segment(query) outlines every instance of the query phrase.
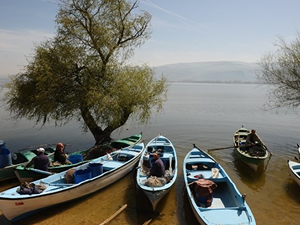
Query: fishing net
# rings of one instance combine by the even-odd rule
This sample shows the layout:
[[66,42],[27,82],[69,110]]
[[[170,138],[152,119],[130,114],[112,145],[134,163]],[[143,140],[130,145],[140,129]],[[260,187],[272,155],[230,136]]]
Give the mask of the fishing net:
[[146,179],[145,184],[145,186],[154,187],[159,187],[164,186],[167,182],[167,180],[163,177],[150,176],[150,177]]

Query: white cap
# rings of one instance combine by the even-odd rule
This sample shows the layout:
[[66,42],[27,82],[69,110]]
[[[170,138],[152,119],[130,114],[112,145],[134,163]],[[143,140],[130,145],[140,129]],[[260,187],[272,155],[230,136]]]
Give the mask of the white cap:
[[37,151],[40,152],[45,152],[45,149],[43,148],[38,148]]

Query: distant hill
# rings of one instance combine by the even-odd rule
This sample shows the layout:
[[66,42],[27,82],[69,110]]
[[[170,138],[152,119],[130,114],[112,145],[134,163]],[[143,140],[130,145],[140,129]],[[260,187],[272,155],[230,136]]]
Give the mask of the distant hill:
[[235,61],[216,61],[214,62],[204,62],[184,63],[172,64],[155,67],[154,70],[157,76],[164,74],[169,81],[178,82],[226,82],[249,83],[253,83],[257,82],[255,72],[260,69],[258,63],[250,63]]
[[[235,61],[215,61],[213,62],[203,62],[183,63],[171,64],[155,67],[154,66],[154,70],[157,76],[159,76],[162,74],[167,77],[168,81],[177,82],[219,82],[242,83],[257,83],[255,74],[259,67],[257,63],[250,63]],[[0,77],[0,85],[5,83],[9,81],[8,77],[4,76]]]

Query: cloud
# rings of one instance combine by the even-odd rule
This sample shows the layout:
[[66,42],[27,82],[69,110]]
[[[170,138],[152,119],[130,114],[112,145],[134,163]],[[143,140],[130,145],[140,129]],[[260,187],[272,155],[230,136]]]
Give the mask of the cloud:
[[[209,33],[213,32],[209,27],[202,24],[198,22],[192,20],[184,16],[178,14],[165,8],[163,8],[159,6],[148,0],[143,0],[143,3],[155,9],[160,11],[169,16],[173,20],[172,23],[173,25],[176,24],[176,26],[181,28],[188,29],[195,32],[203,33],[204,31],[207,32],[209,31]],[[177,21],[179,21],[181,25],[174,21],[174,19]]]
[[31,54],[35,44],[38,44],[43,41],[54,36],[54,33],[44,32],[40,30],[10,30],[0,29],[0,75],[14,74],[18,73],[23,66],[27,64],[26,57]]
[[20,31],[22,30],[17,31],[7,30],[0,29],[0,51],[13,52],[29,52],[31,48],[32,49],[33,45],[45,40],[54,36],[54,34],[37,30],[28,30]]

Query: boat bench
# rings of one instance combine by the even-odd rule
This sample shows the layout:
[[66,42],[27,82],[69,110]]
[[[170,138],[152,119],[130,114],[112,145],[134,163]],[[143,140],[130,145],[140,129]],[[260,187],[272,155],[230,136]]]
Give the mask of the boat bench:
[[220,173],[219,174],[217,178],[213,178],[211,177],[212,175],[212,171],[210,170],[187,170],[187,173],[190,174],[186,177],[188,177],[188,181],[191,182],[199,179],[200,175],[202,174],[204,177],[204,179],[207,179],[218,182],[221,182],[227,178],[225,177]]
[[103,163],[103,170],[105,171],[109,171],[118,167],[122,166],[124,163],[125,162],[119,161],[107,161]]
[[[208,208],[200,208],[200,211],[204,211],[202,212],[205,213],[205,216],[208,221],[213,221],[214,224],[223,224],[227,222],[224,222],[224,218],[227,218],[227,220],[230,220],[230,224],[250,224],[249,219],[252,220],[252,218],[248,216],[246,212],[245,207],[234,207],[230,208],[214,209],[212,210]],[[238,217],[235,215],[239,214],[240,216]],[[241,219],[242,217],[243,219],[243,220]]]

